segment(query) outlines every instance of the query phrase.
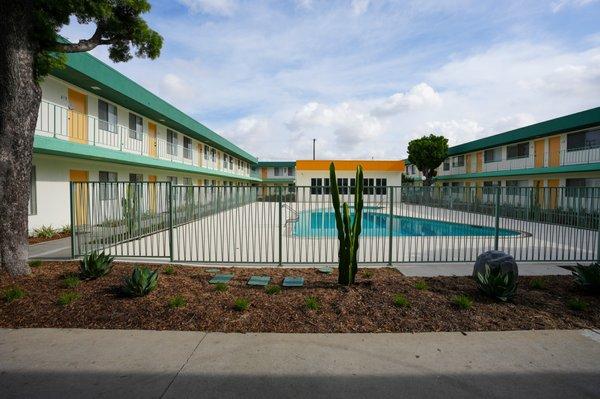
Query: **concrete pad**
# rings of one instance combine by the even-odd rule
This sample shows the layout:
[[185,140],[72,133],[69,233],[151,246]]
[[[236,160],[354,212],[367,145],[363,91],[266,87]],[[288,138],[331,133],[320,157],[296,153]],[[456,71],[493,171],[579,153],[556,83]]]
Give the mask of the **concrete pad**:
[[242,396],[248,398],[282,397],[291,398],[309,397],[314,398],[412,397],[429,398],[488,398],[520,397],[533,398],[598,397],[600,393],[600,343],[588,336],[598,334],[590,331],[524,331],[520,332],[449,333],[393,334],[209,334],[189,360],[166,393],[165,398],[230,398]]
[[71,257],[71,237],[53,240],[31,245],[29,245],[29,259],[67,259]]
[[206,334],[197,332],[187,332],[120,330],[38,329],[0,330],[0,398],[22,397],[33,398],[72,398],[105,397],[115,398],[158,397],[163,393],[189,356]]
[[[471,276],[473,271],[473,263],[416,263],[411,264],[400,264],[393,266],[400,272],[407,276],[425,277],[446,276]],[[571,271],[559,266],[555,263],[528,263],[518,262],[520,276],[566,275],[570,275]]]

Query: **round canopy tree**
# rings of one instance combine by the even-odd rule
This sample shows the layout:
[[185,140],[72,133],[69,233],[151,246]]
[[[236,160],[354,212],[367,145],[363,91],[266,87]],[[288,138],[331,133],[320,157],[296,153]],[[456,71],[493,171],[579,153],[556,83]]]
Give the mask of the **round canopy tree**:
[[[133,55],[154,59],[159,56],[163,38],[148,26],[141,15],[150,11],[150,4],[145,0],[0,0],[0,14],[3,18],[0,27],[0,118],[0,265],[12,275],[31,273],[27,263],[28,253],[28,218],[29,182],[31,170],[34,133],[41,99],[40,80],[54,68],[59,68],[64,65],[66,58],[64,53],[89,51],[100,45],[109,45],[109,58],[116,62],[128,61]],[[94,24],[96,28],[92,36],[75,43],[68,43],[58,35],[61,27],[69,23],[72,16],[81,24]]]
[[410,141],[408,145],[408,161],[416,166],[422,172],[425,179],[423,184],[430,187],[436,174],[436,168],[448,157],[448,139],[442,136],[438,136],[431,134],[431,135]]

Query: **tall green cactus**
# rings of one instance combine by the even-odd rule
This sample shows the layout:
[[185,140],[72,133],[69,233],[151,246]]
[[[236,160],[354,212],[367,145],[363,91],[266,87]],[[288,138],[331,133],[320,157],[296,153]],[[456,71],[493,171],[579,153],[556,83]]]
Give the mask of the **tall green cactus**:
[[345,201],[340,209],[339,187],[338,187],[334,163],[330,163],[330,190],[335,214],[338,237],[340,244],[338,254],[338,273],[339,271],[338,284],[349,285],[354,283],[357,270],[357,254],[359,246],[359,237],[361,233],[363,202],[363,173],[362,166],[358,166],[356,172],[356,180],[354,208],[354,218],[351,222],[349,206]]

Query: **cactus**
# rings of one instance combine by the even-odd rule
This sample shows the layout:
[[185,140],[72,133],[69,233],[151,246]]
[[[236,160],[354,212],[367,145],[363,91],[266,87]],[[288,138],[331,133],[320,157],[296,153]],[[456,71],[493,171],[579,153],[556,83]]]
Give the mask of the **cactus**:
[[354,218],[351,222],[349,206],[345,201],[340,208],[339,188],[338,187],[334,163],[330,163],[330,183],[331,187],[330,191],[334,209],[339,242],[340,242],[338,254],[338,283],[344,285],[354,284],[357,271],[357,254],[359,246],[359,237],[361,233],[363,202],[363,173],[362,166],[358,166],[356,172],[356,180],[354,208]]

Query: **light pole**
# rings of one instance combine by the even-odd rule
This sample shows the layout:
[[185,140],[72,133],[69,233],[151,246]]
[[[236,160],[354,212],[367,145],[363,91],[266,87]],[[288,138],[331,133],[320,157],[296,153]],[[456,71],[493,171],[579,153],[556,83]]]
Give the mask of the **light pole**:
[[315,157],[315,148],[316,138],[313,138],[313,160],[317,159]]

